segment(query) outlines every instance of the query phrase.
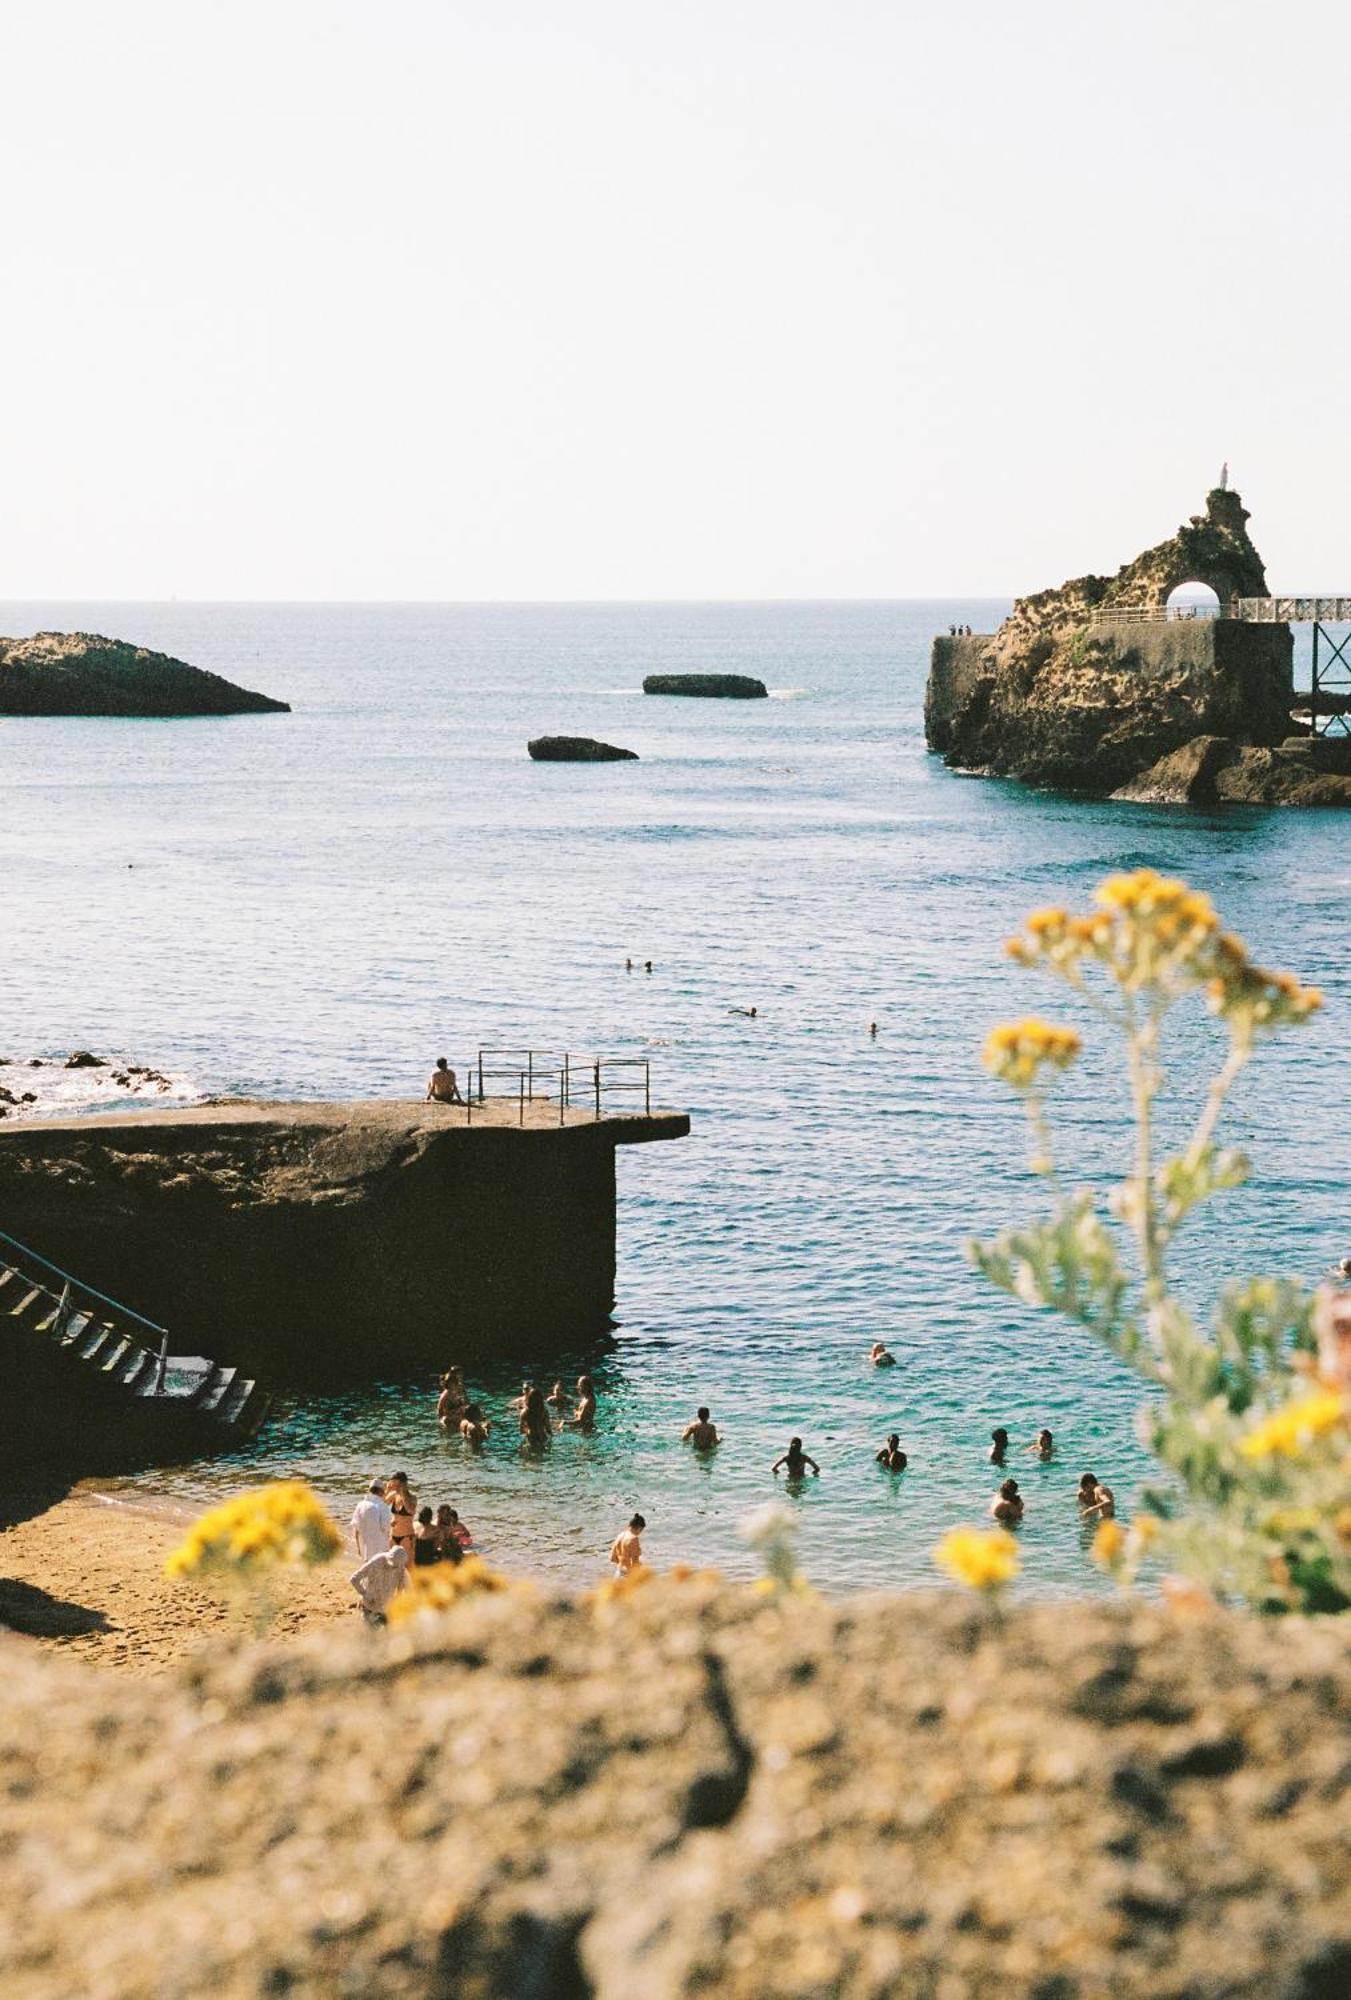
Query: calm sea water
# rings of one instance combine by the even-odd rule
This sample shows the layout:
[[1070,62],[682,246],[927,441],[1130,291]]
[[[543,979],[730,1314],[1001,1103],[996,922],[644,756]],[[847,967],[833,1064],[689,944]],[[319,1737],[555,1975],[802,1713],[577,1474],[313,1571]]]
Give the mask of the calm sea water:
[[[693,1114],[689,1141],[620,1152],[619,1345],[600,1363],[601,1429],[526,1460],[504,1424],[479,1461],[435,1432],[429,1385],[291,1401],[255,1448],[228,1460],[150,1471],[136,1489],[186,1506],[276,1472],[306,1476],[345,1515],[370,1473],[403,1465],[426,1500],[451,1499],[501,1564],[577,1583],[597,1576],[612,1535],[636,1506],[648,1516],[648,1555],[750,1569],[737,1524],[776,1489],[768,1468],[795,1430],[823,1467],[797,1499],[805,1569],[825,1586],[899,1585],[933,1578],[928,1551],[944,1526],[980,1515],[994,1486],[984,1444],[998,1421],[1023,1439],[1047,1423],[1061,1442],[1051,1466],[1024,1459],[1026,1588],[1096,1588],[1071,1499],[1077,1472],[1091,1465],[1128,1501],[1146,1469],[1131,1426],[1140,1390],[1086,1335],[994,1296],[963,1260],[963,1238],[1024,1215],[1034,1202],[1018,1115],[974,1060],[990,1021],[1057,998],[1002,961],[999,942],[1030,905],[1086,899],[1105,870],[1149,863],[1189,876],[1264,956],[1324,985],[1329,1005],[1314,1028],[1273,1048],[1241,1092],[1229,1130],[1255,1153],[1259,1181],[1198,1224],[1181,1261],[1198,1303],[1226,1276],[1262,1269],[1313,1278],[1351,1246],[1347,1209],[1350,829],[1337,815],[1082,805],[954,775],[924,753],[920,707],[930,635],[958,619],[989,630],[1005,605],[939,603],[528,607],[5,605],[0,627],[96,629],[158,647],[293,701],[294,715],[208,721],[28,720],[0,724],[0,1053],[52,1055],[81,1045],[158,1065],[191,1090],[322,1096],[418,1093],[433,1055],[464,1061],[481,1042],[652,1056],[659,1100]],[[1070,1154],[1101,1179],[1122,1148],[1124,1102],[1116,1068],[1094,1051],[1063,1092]],[[759,673],[777,698],[752,705],[643,699],[644,672],[684,669]],[[544,731],[597,734],[640,751],[636,765],[532,766],[524,742]],[[1183,1022],[1174,1072],[1180,1109],[1195,1103],[1214,1044],[1201,1017]],[[681,1452],[679,1429],[704,1400],[727,1438],[711,1464]],[[892,1482],[871,1461],[889,1429],[900,1431],[912,1469]],[[864,1356],[881,1335],[902,1365],[876,1375]],[[498,1409],[518,1383],[504,1373],[475,1383]]]

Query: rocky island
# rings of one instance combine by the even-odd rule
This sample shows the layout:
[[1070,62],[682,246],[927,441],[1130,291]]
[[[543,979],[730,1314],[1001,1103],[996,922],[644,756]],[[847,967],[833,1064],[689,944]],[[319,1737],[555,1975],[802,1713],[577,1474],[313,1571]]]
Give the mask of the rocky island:
[[[1318,736],[1295,721],[1291,627],[1273,616],[1259,623],[1243,607],[1270,602],[1264,566],[1247,533],[1248,514],[1236,492],[1221,487],[1208,494],[1205,512],[1110,576],[1090,575],[1021,599],[994,635],[943,635],[934,640],[924,708],[927,744],[953,766],[1092,796],[1166,802],[1351,805],[1351,739]],[[1169,594],[1192,580],[1209,586],[1218,598],[1219,616],[1169,611]]]
[[600,762],[637,760],[639,753],[592,738],[567,736],[544,736],[528,741],[528,755],[535,761]]
[[143,647],[91,633],[40,632],[25,638],[0,638],[0,716],[108,716],[168,718],[290,711],[288,703],[237,685],[219,675]]
[[756,677],[729,673],[690,673],[686,674],[655,674],[644,677],[643,692],[650,695],[682,696],[731,699],[767,699],[768,691],[764,682]]

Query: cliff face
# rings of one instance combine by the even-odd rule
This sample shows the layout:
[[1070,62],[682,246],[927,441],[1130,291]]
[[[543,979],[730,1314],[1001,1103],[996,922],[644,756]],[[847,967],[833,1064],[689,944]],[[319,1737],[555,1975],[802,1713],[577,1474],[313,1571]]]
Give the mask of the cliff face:
[[[924,714],[928,744],[954,765],[1098,796],[1112,793],[1199,736],[1222,738],[1234,747],[1278,745],[1292,735],[1293,647],[1289,627],[1218,620],[1166,621],[1161,612],[1171,591],[1186,580],[1208,583],[1222,599],[1268,594],[1262,562],[1246,533],[1247,513],[1232,491],[1210,493],[1205,512],[1110,577],[1087,576],[1019,601],[994,635],[935,639]],[[1274,803],[1351,803],[1351,786],[1314,781],[1301,788],[1285,771],[1265,784],[1266,765],[1249,765],[1251,796]],[[1159,619],[1090,622],[1093,614],[1115,608],[1157,608]]]
[[289,704],[238,686],[223,677],[151,650],[94,634],[42,632],[27,638],[0,638],[0,715],[104,715],[154,717],[214,716],[259,712],[289,712]]
[[683,1134],[689,1121],[674,1115],[557,1124],[557,1108],[538,1105],[524,1130],[516,1127],[516,1104],[476,1108],[470,1127],[459,1108],[378,1101],[343,1105],[242,1104],[8,1125],[0,1131],[0,1225],[46,1258],[170,1329],[175,1350],[247,1365],[267,1379],[376,1377],[469,1356],[590,1338],[604,1327],[615,1297],[615,1145]]
[[1351,1665],[1335,1627],[1176,1615],[1138,1606],[1047,1605],[998,1616],[946,1597],[778,1605],[708,1582],[659,1582],[598,1611],[511,1594],[465,1601],[439,1624],[218,1656],[150,1683],[55,1666],[13,1647],[4,1655],[6,1699],[0,1711],[0,1839],[7,1861],[0,1986],[14,2000],[289,1994],[304,2000],[597,2000],[821,2000],[997,2000],[1331,2000],[1351,1987],[1351,1881],[1346,1846]]

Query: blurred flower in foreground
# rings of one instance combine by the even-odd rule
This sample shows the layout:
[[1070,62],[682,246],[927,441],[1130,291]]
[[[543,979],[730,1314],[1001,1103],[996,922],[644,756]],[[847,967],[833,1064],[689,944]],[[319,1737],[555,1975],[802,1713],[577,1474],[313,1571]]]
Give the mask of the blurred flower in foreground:
[[1032,1015],[1017,1021],[1000,1025],[990,1031],[983,1048],[982,1059],[987,1069],[1016,1089],[1024,1089],[1033,1084],[1044,1065],[1064,1070],[1076,1059],[1081,1047],[1080,1037],[1071,1029],[1056,1026]]
[[1339,1391],[1319,1389],[1275,1410],[1241,1439],[1238,1448],[1243,1458],[1254,1459],[1277,1455],[1294,1456],[1306,1449],[1310,1443],[1346,1422],[1349,1415],[1346,1400]]
[[758,1587],[779,1592],[805,1593],[808,1587],[797,1566],[796,1545],[799,1523],[796,1513],[783,1502],[771,1502],[751,1513],[741,1524],[740,1534],[760,1555],[767,1573]]
[[949,1531],[934,1549],[934,1560],[941,1569],[968,1588],[991,1593],[1013,1580],[1020,1571],[1018,1544],[1012,1534],[1002,1528],[986,1529],[959,1527]]
[[465,1597],[474,1594],[504,1591],[510,1587],[506,1578],[491,1569],[478,1556],[468,1556],[460,1564],[440,1563],[410,1570],[403,1589],[397,1592],[388,1605],[387,1616],[390,1624],[397,1624],[420,1613],[438,1614],[450,1609]]
[[320,1501],[302,1481],[276,1482],[239,1495],[209,1511],[196,1522],[165,1563],[165,1574],[172,1578],[213,1575],[243,1582],[279,1567],[324,1563],[341,1549],[341,1536]]

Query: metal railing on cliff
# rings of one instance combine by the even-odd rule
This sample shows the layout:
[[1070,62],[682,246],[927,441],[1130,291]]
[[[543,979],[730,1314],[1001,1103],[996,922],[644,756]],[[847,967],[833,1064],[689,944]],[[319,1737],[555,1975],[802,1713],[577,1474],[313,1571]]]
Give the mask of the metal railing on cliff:
[[[465,1073],[460,1106],[452,1100],[448,1108],[463,1108],[466,1124],[472,1124],[475,1106],[482,1107],[490,1101],[517,1101],[519,1125],[525,1125],[528,1104],[556,1104],[559,1125],[566,1125],[569,1110],[581,1110],[599,1120],[608,1110],[616,1116],[640,1095],[642,1116],[651,1116],[651,1067],[649,1059],[632,1057],[580,1057],[567,1051],[480,1047]],[[616,1105],[615,1098],[628,1101]]]

